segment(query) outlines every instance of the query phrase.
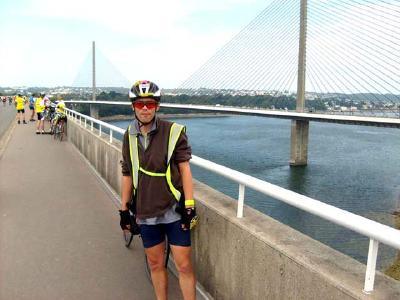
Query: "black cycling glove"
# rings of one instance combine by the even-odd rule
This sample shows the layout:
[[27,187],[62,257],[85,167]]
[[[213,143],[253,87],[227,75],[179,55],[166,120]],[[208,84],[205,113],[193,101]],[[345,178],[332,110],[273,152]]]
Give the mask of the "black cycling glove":
[[[135,216],[130,214],[130,211],[128,210],[123,211],[119,210],[121,219],[120,221],[120,225],[123,231],[124,230],[130,230],[130,232],[134,235],[139,235],[140,233],[140,226],[137,224]],[[130,228],[127,227],[129,224]]]
[[196,211],[195,207],[190,207],[192,208],[185,208],[182,214],[182,217],[181,222],[184,227],[185,230],[191,229],[195,227],[197,223],[198,219],[198,216],[196,215]]
[[131,218],[129,210],[123,210],[125,211],[119,210],[120,216],[120,225],[122,230],[130,230],[127,225],[132,226],[131,222]]

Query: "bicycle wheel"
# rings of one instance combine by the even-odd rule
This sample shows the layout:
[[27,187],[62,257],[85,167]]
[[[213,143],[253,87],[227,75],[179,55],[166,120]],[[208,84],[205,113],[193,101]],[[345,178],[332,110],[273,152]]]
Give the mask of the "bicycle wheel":
[[167,270],[168,266],[169,257],[171,250],[171,248],[169,243],[167,243],[166,253],[165,262],[165,267]]
[[53,134],[52,132],[54,140],[58,139],[57,138],[58,132],[57,126],[55,125],[52,126],[52,130]]
[[59,124],[56,124],[54,128],[54,138],[56,141],[59,137]]
[[64,137],[64,121],[62,118],[60,121],[60,141],[62,141]]
[[146,254],[144,254],[145,264],[145,271],[148,278],[150,282],[152,282],[151,273],[147,258]]
[[125,247],[130,248],[130,246],[133,240],[134,235],[130,232],[125,230],[123,232],[123,236],[125,243]]
[[50,130],[50,134],[53,135],[54,135],[55,127],[53,122],[51,122]]

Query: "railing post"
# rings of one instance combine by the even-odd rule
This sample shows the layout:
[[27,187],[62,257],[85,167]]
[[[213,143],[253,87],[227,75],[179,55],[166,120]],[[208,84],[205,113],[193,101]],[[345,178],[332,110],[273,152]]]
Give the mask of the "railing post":
[[245,189],[245,185],[241,184],[239,184],[239,192],[238,199],[237,216],[238,218],[242,218],[243,216],[244,198]]
[[102,128],[101,124],[99,124],[99,135],[101,138],[101,128]]
[[79,123],[81,126],[82,122],[82,116],[80,114],[79,119],[80,122]]
[[84,121],[84,125],[86,129],[87,127],[87,119],[85,117]]
[[93,126],[93,121],[91,119],[91,131],[93,131],[94,125]]
[[363,291],[365,294],[369,294],[373,291],[374,287],[374,283],[376,268],[377,255],[378,251],[379,242],[371,238],[370,239],[368,257],[366,271],[364,288]]
[[110,129],[110,138],[109,142],[112,143],[113,137],[113,132],[111,128]]

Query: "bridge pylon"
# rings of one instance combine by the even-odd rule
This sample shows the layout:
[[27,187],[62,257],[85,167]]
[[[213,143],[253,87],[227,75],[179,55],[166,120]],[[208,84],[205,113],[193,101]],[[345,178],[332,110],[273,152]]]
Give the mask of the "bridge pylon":
[[[96,101],[96,72],[95,45],[95,41],[93,41],[92,44],[92,101]],[[99,110],[98,106],[94,105],[90,105],[90,116],[94,118],[99,119]]]
[[[306,40],[307,18],[307,0],[301,0],[300,9],[301,7],[300,18],[299,52],[298,63],[298,76],[297,89],[296,112],[304,112],[305,104],[305,81],[306,59]],[[305,120],[293,120],[291,127],[291,156],[289,162],[291,166],[300,166],[307,165],[308,142],[309,126],[309,121]]]
[[308,149],[309,121],[299,120],[292,120],[291,131],[291,154],[289,162],[291,166],[302,166],[307,165]]

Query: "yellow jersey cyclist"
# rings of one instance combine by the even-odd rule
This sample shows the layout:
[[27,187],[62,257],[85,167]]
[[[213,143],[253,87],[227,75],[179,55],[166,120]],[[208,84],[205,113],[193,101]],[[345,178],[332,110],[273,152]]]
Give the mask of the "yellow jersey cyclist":
[[35,101],[35,110],[37,114],[37,121],[36,130],[36,134],[40,134],[40,129],[41,131],[41,133],[44,134],[44,117],[45,105],[42,96],[39,94],[38,94]]
[[18,117],[18,124],[22,123],[21,122],[21,114],[23,119],[23,124],[27,124],[27,122],[25,120],[25,107],[26,101],[22,95],[20,94],[18,94],[15,99],[15,103],[17,111]]
[[64,101],[62,100],[64,99],[60,99],[56,105],[56,109],[55,116],[53,120],[53,128],[55,128],[60,120],[62,120],[65,122],[67,122],[67,116],[66,118],[65,108],[66,106]]

